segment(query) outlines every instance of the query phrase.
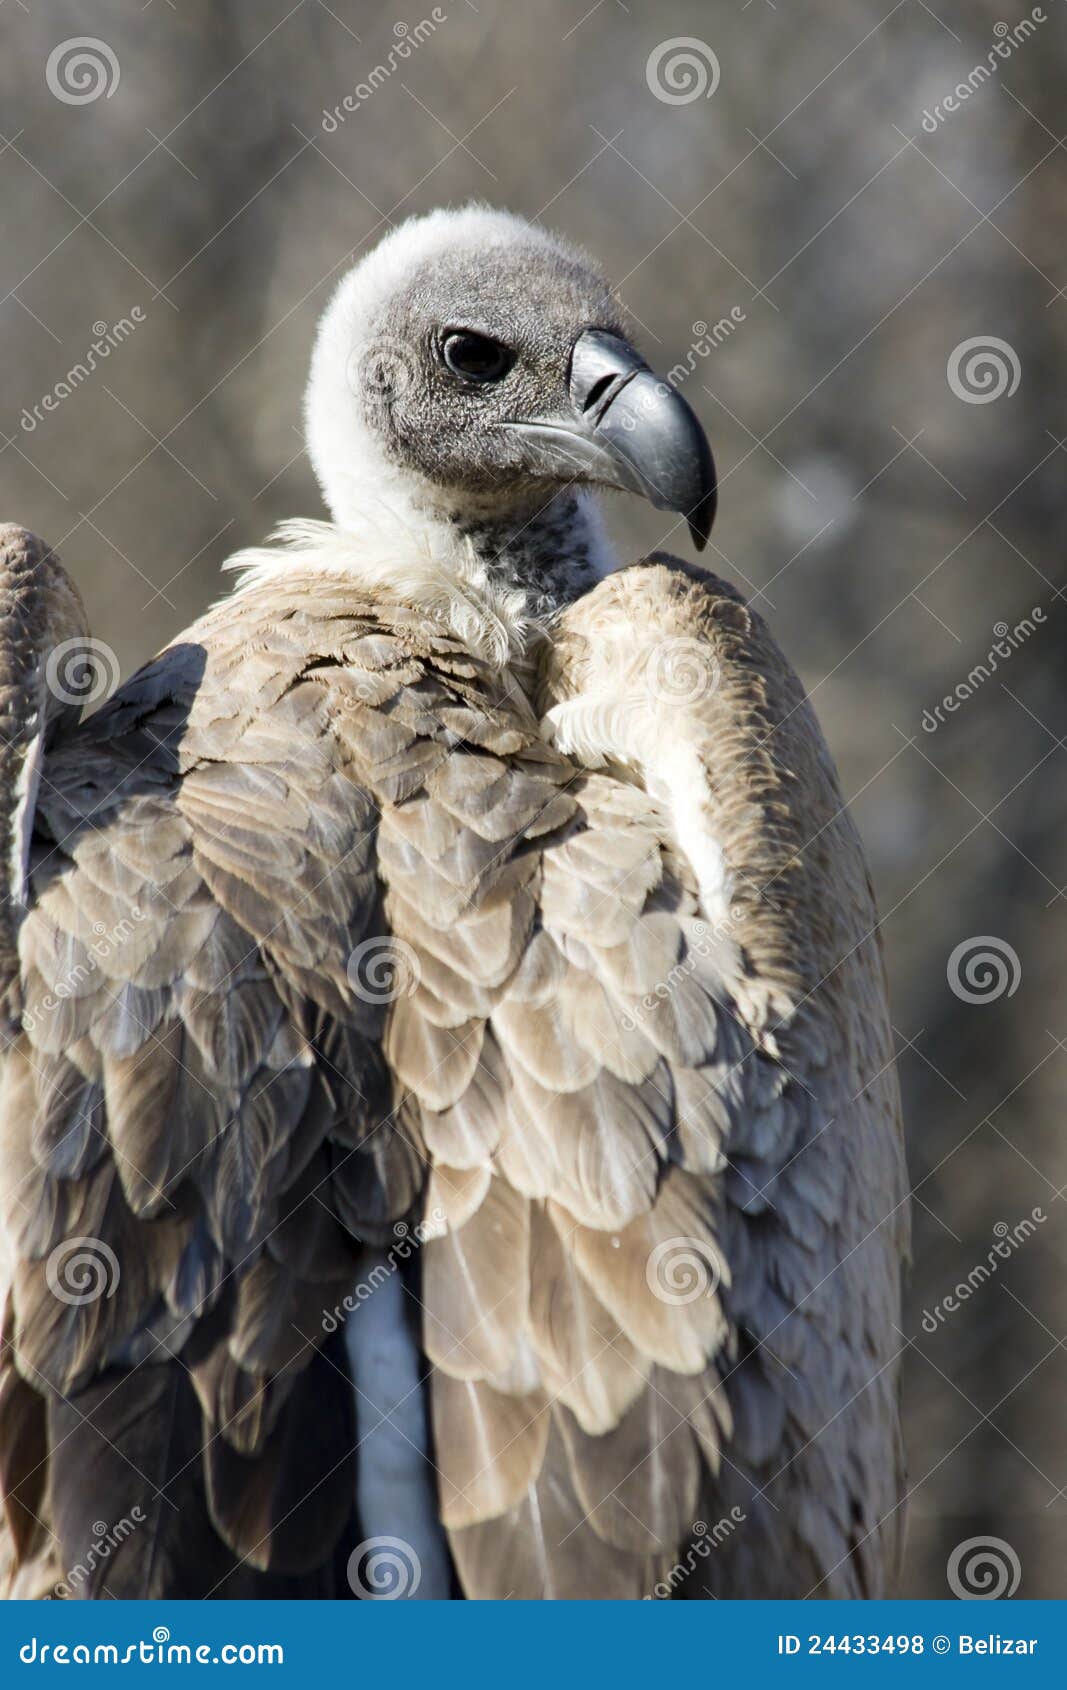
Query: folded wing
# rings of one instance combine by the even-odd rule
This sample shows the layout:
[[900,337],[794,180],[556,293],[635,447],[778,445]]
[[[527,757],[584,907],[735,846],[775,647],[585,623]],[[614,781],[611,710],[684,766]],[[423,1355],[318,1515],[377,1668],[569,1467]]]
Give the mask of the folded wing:
[[893,1549],[879,1518],[896,1504],[891,1335],[900,1242],[900,1162],[882,982],[865,869],[813,717],[761,622],[715,579],[662,561],[614,577],[565,613],[536,697],[527,672],[495,669],[427,615],[298,565],[227,600],[78,728],[63,722],[47,747],[35,801],[17,817],[29,889],[16,916],[20,967],[9,972],[21,1019],[4,1067],[3,1204],[15,1254],[0,1405],[0,1447],[9,1518],[24,1558],[54,1533],[62,1566],[84,1557],[107,1493],[110,1512],[139,1523],[93,1575],[92,1594],[330,1593],[329,1551],[352,1538],[357,1457],[349,1370],[331,1311],[353,1309],[363,1247],[386,1248],[415,1219],[427,1237],[405,1282],[419,1301],[440,1512],[468,1596],[641,1596],[659,1588],[712,1519],[742,1509],[736,1546],[686,1579],[715,1593],[881,1593]]

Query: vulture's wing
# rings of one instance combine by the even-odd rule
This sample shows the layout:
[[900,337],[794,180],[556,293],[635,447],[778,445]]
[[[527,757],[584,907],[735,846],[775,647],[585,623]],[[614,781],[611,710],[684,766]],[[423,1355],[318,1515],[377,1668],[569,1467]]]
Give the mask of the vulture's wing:
[[[566,612],[549,653],[544,696],[557,741],[576,758],[564,786],[577,815],[561,834],[534,818],[536,755],[450,758],[420,803],[383,814],[380,850],[389,920],[424,960],[423,987],[396,1009],[385,1044],[392,1068],[419,1100],[423,1136],[433,1163],[429,1196],[449,1218],[448,1233],[423,1251],[426,1350],[434,1365],[434,1425],[444,1518],[466,1592],[478,1596],[801,1595],[883,1595],[895,1569],[900,1478],[894,1369],[904,1191],[899,1115],[875,912],[862,854],[812,711],[762,621],[715,577],[665,558],[612,576]],[[523,888],[471,921],[460,900],[500,872],[494,852],[516,831],[542,834],[539,852],[514,855]],[[464,824],[479,838],[485,870],[457,849]]]
[[309,620],[298,587],[279,600],[226,607],[142,672],[87,723],[53,745],[39,786],[31,863],[32,905],[20,928],[22,1031],[4,1066],[4,1209],[16,1252],[0,1437],[11,1520],[25,1550],[39,1518],[51,1523],[70,1567],[113,1521],[136,1523],[114,1552],[98,1555],[88,1592],[121,1595],[232,1593],[234,1558],[286,1575],[318,1569],[352,1510],[352,1403],[339,1340],[324,1335],[323,1313],[348,1292],[359,1265],[350,1227],[369,1237],[410,1206],[421,1165],[400,1129],[364,1147],[389,1105],[379,1048],[382,1008],[359,997],[345,974],[348,957],[382,922],[374,868],[374,806],[330,730],[330,668],[374,626],[322,592]]
[[[137,1523],[93,1570],[89,1591],[117,1595],[246,1593],[249,1568],[278,1576],[272,1589],[327,1593],[330,1545],[349,1541],[357,1455],[348,1367],[331,1317],[360,1276],[359,1243],[384,1244],[411,1217],[444,1221],[418,1256],[441,1508],[468,1595],[641,1596],[734,1507],[747,1517],[729,1553],[694,1562],[696,1591],[880,1594],[890,1553],[877,1521],[896,1504],[890,1343],[895,1294],[899,1154],[880,971],[864,868],[814,722],[768,634],[727,588],[674,564],[624,573],[567,613],[546,682],[581,758],[543,742],[528,675],[497,672],[426,615],[298,565],[229,599],[48,753],[37,803],[30,909],[19,931],[23,1029],[4,1066],[3,1205],[16,1252],[0,1410],[3,1489],[23,1555],[50,1529],[69,1568],[102,1524]],[[648,696],[626,679],[642,652],[669,638],[713,656],[718,684],[659,719],[672,747],[664,790],[649,779]]]

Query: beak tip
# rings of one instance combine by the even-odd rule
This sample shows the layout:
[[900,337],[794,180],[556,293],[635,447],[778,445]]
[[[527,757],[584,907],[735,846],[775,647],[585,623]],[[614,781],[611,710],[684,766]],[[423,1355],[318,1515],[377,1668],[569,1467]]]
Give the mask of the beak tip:
[[710,486],[699,501],[687,514],[687,521],[693,545],[698,552],[702,552],[707,545],[716,515],[717,503],[717,488],[713,461],[709,466]]

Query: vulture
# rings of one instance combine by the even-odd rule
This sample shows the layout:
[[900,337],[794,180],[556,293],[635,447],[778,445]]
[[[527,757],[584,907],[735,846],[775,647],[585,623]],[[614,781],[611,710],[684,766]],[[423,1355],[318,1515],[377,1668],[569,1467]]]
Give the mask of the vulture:
[[10,1589],[85,1598],[881,1598],[892,1591],[903,1531],[897,1364],[907,1191],[880,940],[865,859],[812,708],[763,619],[727,581],[663,551],[621,568],[598,510],[598,490],[622,488],[684,518],[699,549],[715,513],[714,460],[693,410],[636,352],[615,293],[584,254],[519,217],[474,205],[399,225],[342,280],[319,325],[307,389],[305,438],[332,520],[288,522],[266,546],[234,557],[235,588],[94,710],[99,656],[76,588],[49,547],[17,525],[0,529],[0,1009],[0,1201],[4,1236],[0,1472]]

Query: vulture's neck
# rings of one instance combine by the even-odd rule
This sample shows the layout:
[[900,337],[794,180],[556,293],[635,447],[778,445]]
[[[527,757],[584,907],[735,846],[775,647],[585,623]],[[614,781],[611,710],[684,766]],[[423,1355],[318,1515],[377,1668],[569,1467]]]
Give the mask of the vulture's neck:
[[493,586],[521,591],[526,596],[531,616],[542,622],[586,592],[618,564],[594,497],[566,490],[502,515],[498,510],[466,504],[426,513],[428,520],[445,525],[458,552],[471,549]]
[[479,575],[492,594],[521,607],[531,621],[543,623],[618,566],[595,495],[584,489],[543,485],[518,493],[513,489],[478,493],[470,489],[440,486],[388,453],[370,428],[345,414],[345,450],[337,451],[337,409],[312,393],[308,405],[308,451],[334,522],[344,536],[367,538],[372,546],[407,539],[408,549],[431,555],[439,567],[451,570],[467,591]]
[[[326,489],[338,530],[351,537],[377,535],[376,544],[403,536],[418,553],[433,557],[435,571],[451,574],[462,593],[490,604],[492,615],[513,626],[512,649],[525,642],[524,630],[550,625],[555,615],[619,566],[595,495],[583,489],[543,490],[506,502],[456,490],[438,489],[385,467],[373,482],[352,474]],[[419,602],[428,602],[418,590],[418,573],[401,567],[390,581],[388,571],[379,578],[383,586],[393,585]]]
[[277,584],[285,572],[296,568],[342,577],[368,591],[393,596],[449,623],[454,633],[498,667],[530,653],[540,631],[548,630],[557,614],[618,565],[593,496],[568,490],[506,514],[454,499],[433,504],[397,496],[396,482],[373,492],[361,486],[357,496],[331,500],[333,524],[300,519],[284,523],[275,531],[273,545],[238,552],[223,567],[240,572],[238,591],[253,590],[266,583]]

